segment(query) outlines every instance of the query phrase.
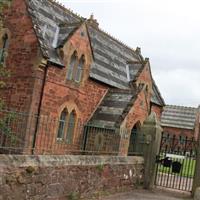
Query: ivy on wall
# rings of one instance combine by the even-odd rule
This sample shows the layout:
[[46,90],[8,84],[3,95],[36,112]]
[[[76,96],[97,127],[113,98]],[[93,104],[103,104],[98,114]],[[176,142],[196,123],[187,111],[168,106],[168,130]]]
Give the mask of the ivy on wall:
[[[11,4],[12,0],[0,0],[0,31],[3,30],[3,10],[4,8],[8,8]],[[5,87],[5,81],[4,83],[3,78],[7,77],[9,76],[9,72],[7,70],[3,65],[4,64],[0,64],[0,89],[4,87]],[[0,98],[0,106],[1,108],[3,103],[1,99]]]

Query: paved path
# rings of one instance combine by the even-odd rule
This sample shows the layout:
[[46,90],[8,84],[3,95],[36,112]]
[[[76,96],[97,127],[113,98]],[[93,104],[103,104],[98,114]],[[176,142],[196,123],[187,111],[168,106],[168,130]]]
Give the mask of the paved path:
[[189,195],[188,193],[184,193],[159,190],[158,189],[153,191],[141,190],[135,190],[131,192],[127,193],[116,194],[109,197],[104,198],[101,200],[192,200]]

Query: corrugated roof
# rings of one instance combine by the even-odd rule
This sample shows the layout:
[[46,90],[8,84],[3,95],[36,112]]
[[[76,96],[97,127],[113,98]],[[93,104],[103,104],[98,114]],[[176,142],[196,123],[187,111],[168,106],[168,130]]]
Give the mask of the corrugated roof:
[[163,126],[179,128],[188,129],[194,129],[195,125],[196,117],[197,119],[198,108],[190,107],[179,106],[173,105],[167,105],[166,107],[165,105],[161,118],[161,125]]

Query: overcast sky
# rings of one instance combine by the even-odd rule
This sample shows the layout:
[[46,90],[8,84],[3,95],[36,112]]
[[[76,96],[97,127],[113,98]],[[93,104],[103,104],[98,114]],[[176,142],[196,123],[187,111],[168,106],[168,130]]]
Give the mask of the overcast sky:
[[197,106],[200,102],[200,18],[200,0],[115,0],[58,0],[67,7],[84,17],[88,18],[92,12],[100,25],[100,27],[128,45],[129,46],[135,48],[140,46],[144,57],[149,57],[154,78],[166,103],[170,104],[190,106]]

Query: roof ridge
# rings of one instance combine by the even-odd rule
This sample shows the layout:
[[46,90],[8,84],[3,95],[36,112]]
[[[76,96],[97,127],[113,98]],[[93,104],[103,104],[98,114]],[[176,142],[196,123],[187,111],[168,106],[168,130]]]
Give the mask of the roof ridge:
[[119,39],[109,33],[105,30],[99,27],[95,27],[87,23],[90,27],[91,26],[97,30],[108,36],[115,41],[121,45],[122,45],[130,50],[134,53],[139,56],[135,49],[129,46]]
[[57,6],[63,10],[64,11],[70,12],[71,14],[80,19],[80,20],[84,18],[85,17],[83,17],[79,14],[73,11],[72,9],[65,7],[65,5],[61,3],[56,0],[47,0],[50,2],[56,6]]
[[70,23],[66,22],[64,23],[60,23],[58,26],[62,28],[66,26],[76,26],[77,24],[77,26],[83,23],[83,21],[79,21],[81,22],[76,22]]
[[[97,30],[101,31],[104,34],[108,36],[115,41],[121,45],[122,45],[126,48],[127,48],[137,55],[139,56],[139,55],[135,49],[129,46],[119,39],[109,33],[101,28],[98,27],[98,28],[91,26]],[[65,11],[69,12],[73,15],[81,20],[85,19],[87,19],[83,17],[79,14],[73,11],[72,9],[65,7],[66,6],[62,4],[56,0],[48,0],[48,1],[57,6]]]
[[188,108],[197,109],[198,107],[187,106],[177,105],[168,104],[163,107],[177,107]]

